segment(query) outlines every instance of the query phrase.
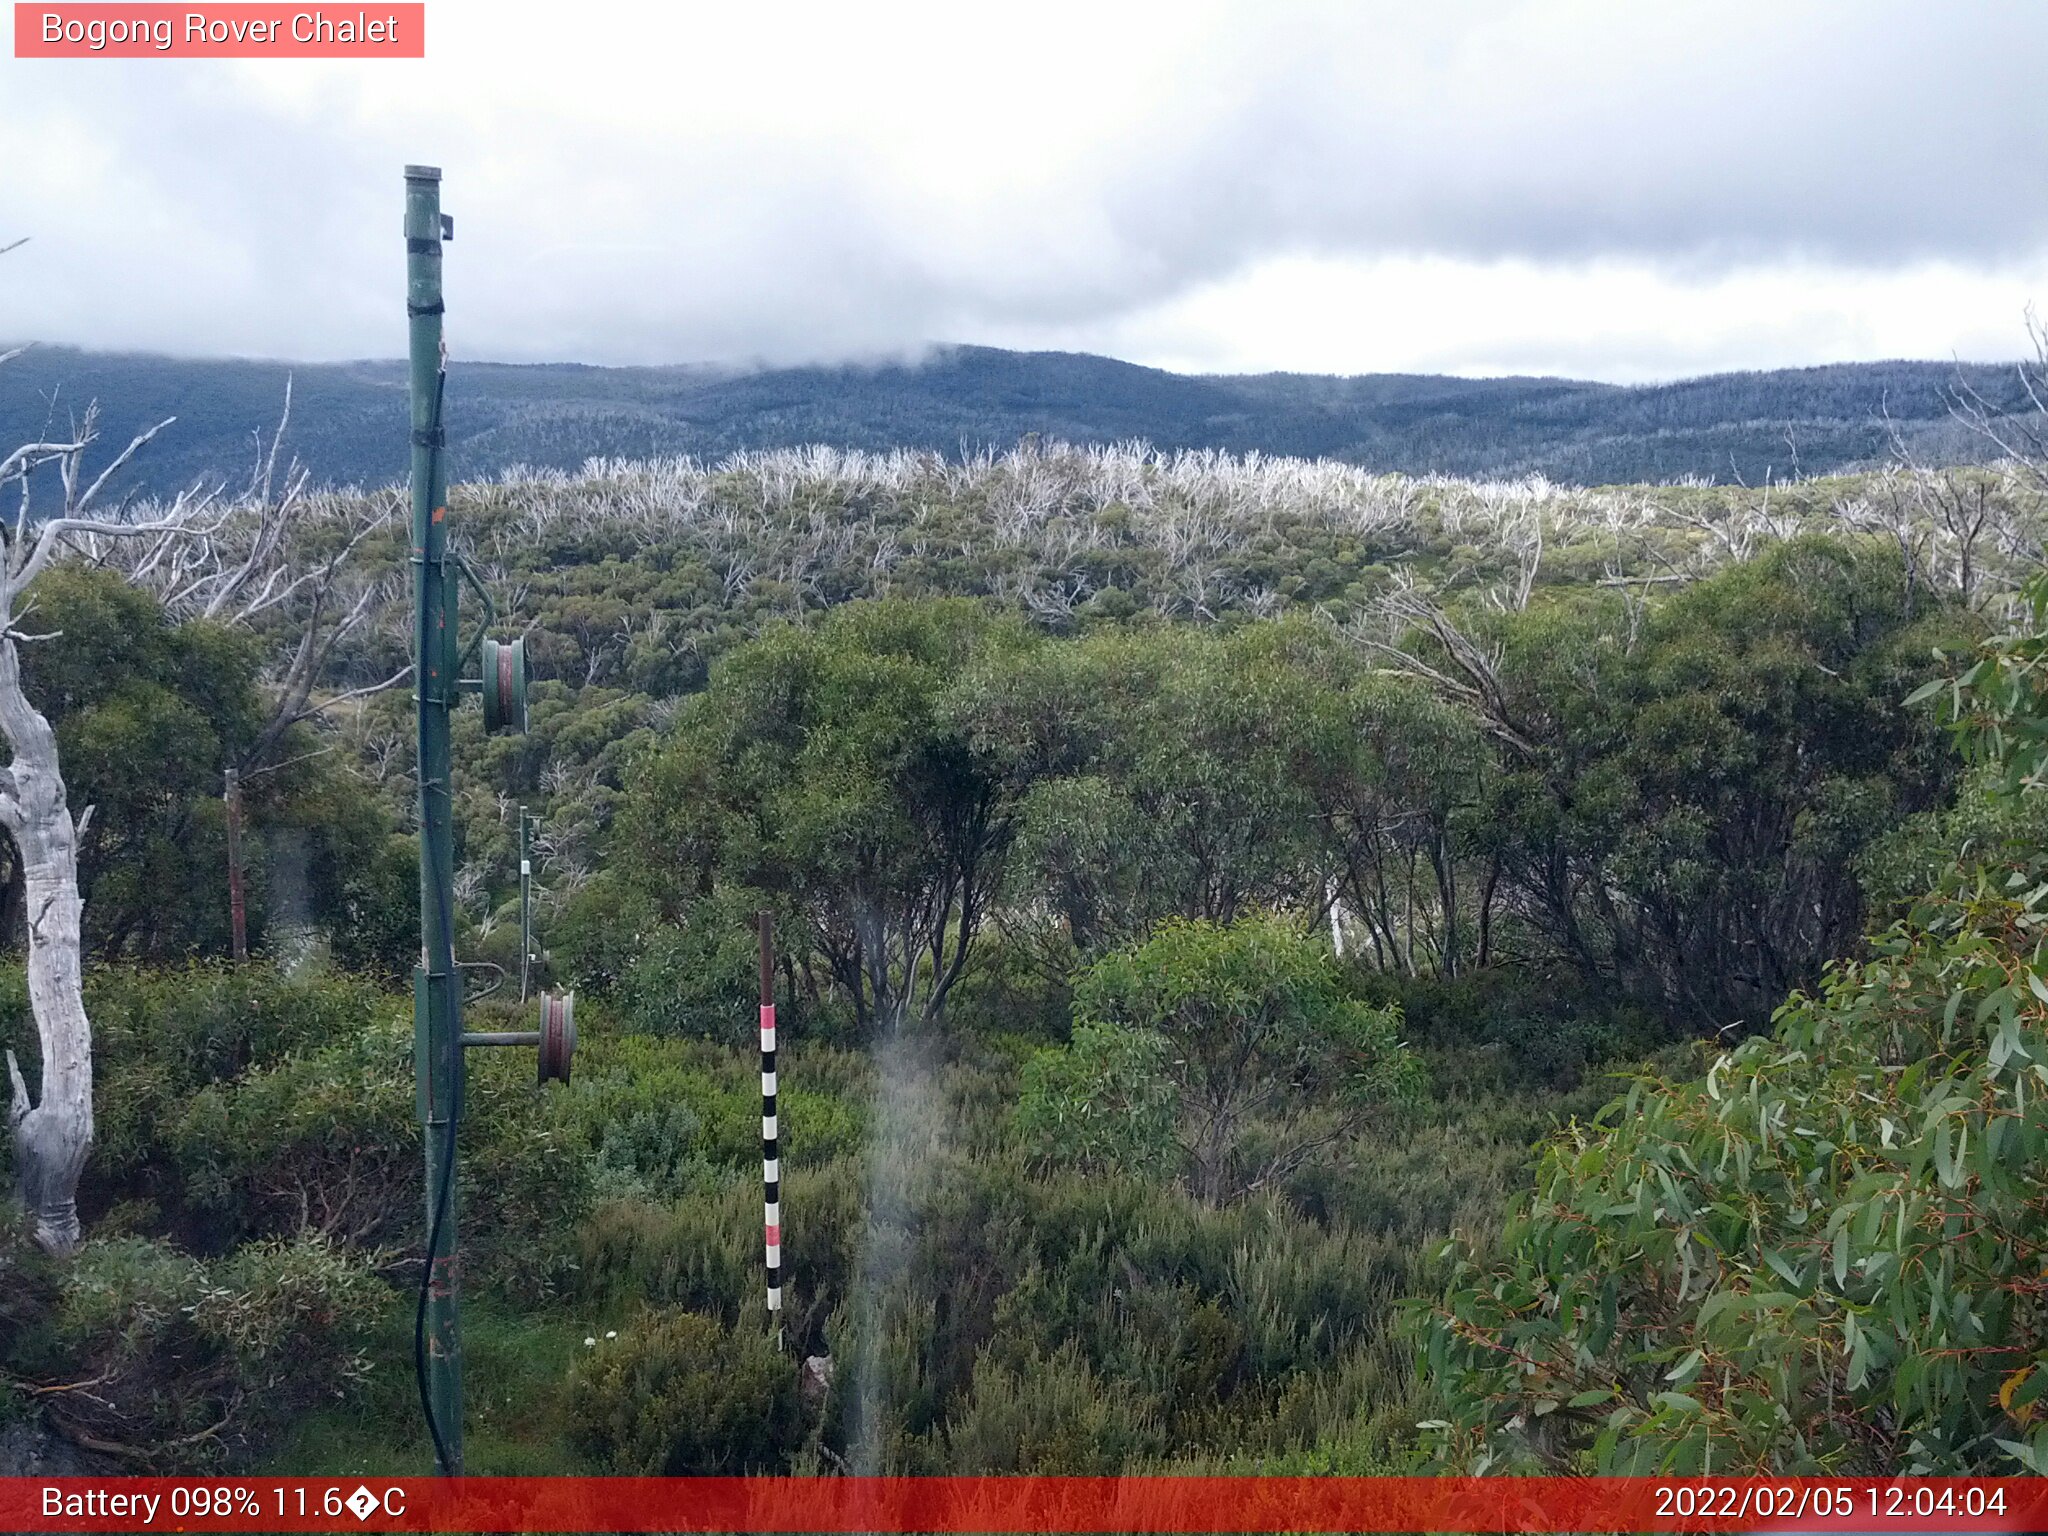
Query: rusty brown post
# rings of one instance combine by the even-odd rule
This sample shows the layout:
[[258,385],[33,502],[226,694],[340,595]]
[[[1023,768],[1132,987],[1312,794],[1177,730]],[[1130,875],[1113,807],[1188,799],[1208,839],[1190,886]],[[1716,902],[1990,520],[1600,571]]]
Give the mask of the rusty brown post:
[[239,771],[230,765],[225,771],[225,802],[232,945],[232,956],[237,963],[247,960],[245,894],[241,847],[242,800]]

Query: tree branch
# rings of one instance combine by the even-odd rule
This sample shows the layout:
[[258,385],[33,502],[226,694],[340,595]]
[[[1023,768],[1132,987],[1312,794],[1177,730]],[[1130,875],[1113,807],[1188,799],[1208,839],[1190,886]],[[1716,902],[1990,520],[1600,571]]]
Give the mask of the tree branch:
[[192,526],[189,517],[181,515],[144,523],[120,523],[66,516],[53,519],[43,525],[30,555],[9,583],[15,592],[29,585],[47,565],[61,539],[72,534],[87,533],[112,537],[127,537],[152,533],[196,535],[200,531]]
[[0,460],[0,483],[13,478],[42,463],[83,451],[90,444],[85,441],[66,442],[36,442],[23,445],[12,451],[5,460]]
[[73,516],[88,510],[107,481],[122,468],[150,441],[163,429],[175,422],[176,418],[171,416],[135,436],[128,445],[97,476],[81,497],[67,503],[65,510],[67,516]]

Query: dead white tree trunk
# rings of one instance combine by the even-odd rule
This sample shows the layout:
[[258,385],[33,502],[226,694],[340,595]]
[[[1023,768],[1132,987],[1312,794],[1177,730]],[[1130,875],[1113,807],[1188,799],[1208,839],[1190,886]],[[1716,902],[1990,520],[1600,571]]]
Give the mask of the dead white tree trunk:
[[[91,806],[74,818],[69,808],[53,728],[28,698],[22,685],[19,644],[41,638],[18,628],[30,606],[27,589],[71,540],[167,533],[194,528],[209,499],[183,496],[147,522],[87,517],[108,482],[168,421],[140,434],[91,481],[84,479],[85,455],[96,435],[97,411],[91,407],[67,440],[25,444],[0,458],[0,489],[18,488],[11,518],[0,518],[0,730],[12,759],[0,772],[0,821],[18,849],[26,889],[27,981],[39,1047],[39,1092],[33,1099],[14,1050],[5,1051],[10,1086],[9,1117],[19,1189],[37,1241],[52,1253],[70,1253],[82,1239],[75,1197],[94,1135],[91,1029],[82,998],[80,899],[76,850],[91,816]],[[62,493],[56,515],[37,520],[31,513],[31,491],[44,467],[53,467]]]
[[36,1240],[51,1252],[70,1253],[81,1239],[75,1196],[93,1136],[91,1032],[82,997],[80,949],[82,902],[78,892],[76,850],[91,808],[75,822],[69,812],[53,729],[22,691],[17,641],[11,631],[0,639],[0,729],[13,755],[0,786],[0,819],[18,847],[26,883],[28,989],[41,1050],[41,1096],[33,1105],[14,1050],[6,1051],[11,1090],[9,1117],[22,1201],[32,1220]]
[[[38,1241],[54,1253],[69,1253],[81,1239],[75,1194],[93,1137],[91,1033],[81,989],[81,903],[77,877],[77,847],[91,816],[91,806],[75,817],[70,813],[53,728],[22,689],[19,644],[49,637],[24,634],[18,627],[28,588],[72,537],[159,534],[191,526],[202,505],[181,497],[164,516],[145,522],[109,522],[85,517],[108,473],[80,489],[83,454],[94,439],[94,415],[90,410],[75,441],[18,451],[0,464],[0,485],[20,481],[16,515],[0,534],[0,730],[12,757],[0,774],[0,823],[15,842],[25,879],[28,987],[40,1051],[40,1093],[32,1100],[14,1051],[6,1051],[10,1085],[10,1121],[20,1193]],[[29,478],[38,466],[55,462],[64,491],[64,514],[36,523],[29,518]],[[159,428],[137,438],[115,463],[123,463]]]

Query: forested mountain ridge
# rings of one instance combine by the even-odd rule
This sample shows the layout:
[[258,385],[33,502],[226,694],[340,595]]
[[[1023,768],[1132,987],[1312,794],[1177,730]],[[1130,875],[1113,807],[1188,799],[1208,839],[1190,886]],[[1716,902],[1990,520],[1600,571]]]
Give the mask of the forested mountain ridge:
[[[871,451],[910,447],[953,455],[1009,447],[1030,434],[1087,445],[1142,440],[1155,446],[1335,459],[1389,473],[1543,477],[1562,483],[1592,485],[1696,478],[1749,484],[1873,465],[1890,456],[1892,429],[1926,462],[1982,458],[1986,445],[1952,420],[1949,405],[1961,385],[2003,410],[2025,404],[2012,366],[1888,361],[1720,375],[1631,387],[1549,378],[1469,379],[1421,374],[1187,376],[1090,355],[950,346],[921,361],[754,370],[454,362],[448,414],[454,478],[488,477],[518,465],[573,470],[592,457],[638,459],[820,444]],[[292,441],[318,484],[380,486],[404,474],[404,365],[395,361],[314,364],[194,359],[37,347],[11,364],[0,406],[0,435],[27,441],[99,400],[110,436],[178,417],[134,470],[134,488],[157,494],[227,474],[251,459],[256,434],[274,425],[289,377],[297,402]]]

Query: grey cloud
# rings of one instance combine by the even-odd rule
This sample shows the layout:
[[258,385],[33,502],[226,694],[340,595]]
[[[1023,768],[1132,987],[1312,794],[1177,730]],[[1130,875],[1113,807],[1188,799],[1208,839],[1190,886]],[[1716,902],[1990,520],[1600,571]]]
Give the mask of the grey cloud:
[[1873,266],[1932,256],[1974,261],[2037,251],[2048,241],[2048,162],[2029,106],[2048,41],[2048,9],[2007,4],[1942,6],[1867,3],[1822,5],[1435,7],[1427,32],[1387,28],[1385,10],[1354,10],[1302,33],[1290,58],[1241,113],[1219,119],[1164,180],[1139,166],[1113,199],[1133,245],[1202,253],[1213,267],[1243,256],[1277,231],[1323,249],[1567,260],[1624,253],[1712,266],[1795,255]]
[[[806,138],[798,99],[790,135],[660,139],[618,126],[599,100],[479,122],[458,99],[379,118],[338,93],[326,114],[269,110],[195,65],[0,61],[0,238],[32,233],[37,244],[0,262],[0,335],[181,350],[329,357],[395,353],[397,167],[430,152],[447,161],[460,234],[449,264],[456,337],[473,355],[618,361],[761,360],[901,354],[931,340],[1105,323],[1280,253],[1409,254],[1569,263],[1622,255],[1698,272],[1797,258],[1871,270],[1929,258],[1988,265],[2048,250],[2048,160],[2033,122],[2033,73],[2048,50],[2048,8],[2021,4],[1504,4],[1244,6],[1201,49],[1201,67],[1159,111],[1110,134],[1049,191],[1007,164],[986,164],[960,198],[928,185],[908,199],[826,131]],[[46,187],[18,169],[37,156],[82,167],[76,186]],[[732,63],[772,84],[773,57]],[[946,67],[1001,70],[1002,58],[959,58]],[[1044,112],[1062,112],[1061,81],[1047,81]]]

